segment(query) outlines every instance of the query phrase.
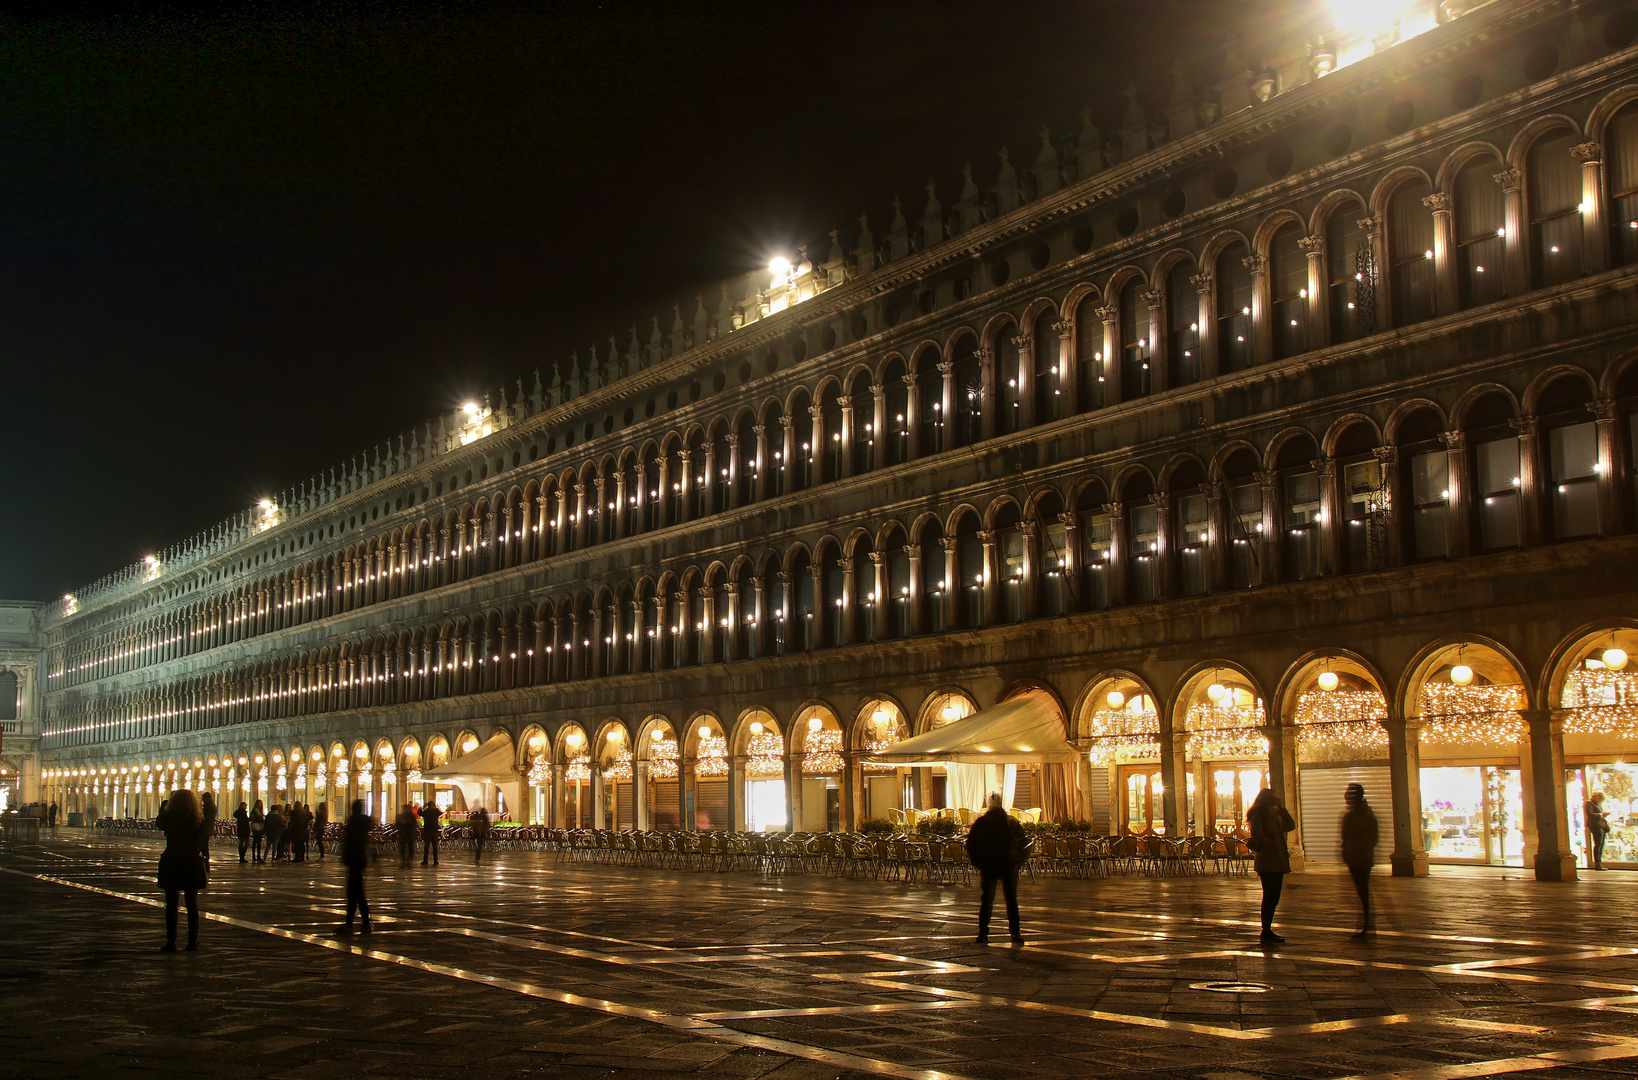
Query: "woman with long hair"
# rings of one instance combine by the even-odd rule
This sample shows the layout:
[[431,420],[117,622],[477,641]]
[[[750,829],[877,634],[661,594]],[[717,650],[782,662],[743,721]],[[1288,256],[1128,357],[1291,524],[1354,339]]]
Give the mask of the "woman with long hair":
[[192,791],[180,789],[173,792],[156,819],[156,827],[166,835],[166,847],[159,861],[157,883],[166,895],[165,919],[167,943],[161,947],[161,952],[176,952],[179,895],[185,897],[188,919],[187,951],[197,951],[198,927],[197,892],[205,887],[207,879],[206,866],[201,850],[201,832],[205,827],[205,820],[199,802]]
[[1272,922],[1283,889],[1283,878],[1291,869],[1286,834],[1296,828],[1296,823],[1272,790],[1265,788],[1256,797],[1246,817],[1250,830],[1249,845],[1254,853],[1254,867],[1262,884],[1261,921],[1261,941],[1265,944],[1281,944],[1285,940],[1273,931]]

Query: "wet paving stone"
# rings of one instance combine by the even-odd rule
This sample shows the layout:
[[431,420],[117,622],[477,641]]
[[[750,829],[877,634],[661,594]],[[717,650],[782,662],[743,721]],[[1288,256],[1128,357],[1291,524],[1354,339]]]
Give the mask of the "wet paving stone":
[[[480,868],[461,857],[427,868],[378,864],[368,876],[376,933],[339,937],[343,873],[336,861],[267,867],[218,861],[203,906],[202,952],[162,956],[152,842],[61,830],[37,848],[0,851],[0,995],[8,1011],[0,1042],[7,1077],[156,1075],[466,1077],[480,1061],[484,1077],[907,1077],[921,1080],[1075,1076],[1344,1078],[1392,1073],[1414,1080],[1505,1074],[1605,1077],[1638,1073],[1638,933],[1625,917],[1630,874],[1556,885],[1464,867],[1423,879],[1381,879],[1382,932],[1367,944],[1351,941],[1352,889],[1345,876],[1319,869],[1292,878],[1281,914],[1288,945],[1271,953],[1256,947],[1256,882],[1238,878],[1043,880],[1023,885],[1026,947],[973,945],[976,887],[561,863],[548,853],[502,851]],[[1270,983],[1267,994],[1217,994],[1194,986],[1215,980]]]

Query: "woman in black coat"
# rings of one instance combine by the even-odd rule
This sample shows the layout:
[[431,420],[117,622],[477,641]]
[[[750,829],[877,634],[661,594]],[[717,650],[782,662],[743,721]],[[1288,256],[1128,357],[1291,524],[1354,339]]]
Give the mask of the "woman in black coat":
[[1255,799],[1246,819],[1250,829],[1249,845],[1254,853],[1254,868],[1262,882],[1261,927],[1261,941],[1265,944],[1281,944],[1285,940],[1273,931],[1272,922],[1283,888],[1283,878],[1291,869],[1286,834],[1296,828],[1296,823],[1272,790],[1263,788]]
[[166,835],[166,847],[159,861],[158,885],[166,894],[165,918],[167,941],[161,952],[176,952],[179,895],[185,897],[188,919],[187,951],[197,951],[198,925],[197,892],[205,887],[207,878],[205,861],[201,851],[205,821],[198,801],[192,791],[176,790],[156,817],[156,827]]
[[236,825],[236,834],[238,842],[240,860],[241,864],[247,861],[246,856],[251,840],[251,827],[249,814],[246,802],[242,800],[233,815]]

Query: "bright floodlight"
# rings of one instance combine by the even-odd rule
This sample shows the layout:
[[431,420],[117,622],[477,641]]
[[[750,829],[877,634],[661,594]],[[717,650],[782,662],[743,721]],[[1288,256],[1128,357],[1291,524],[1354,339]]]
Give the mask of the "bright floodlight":
[[1628,655],[1624,650],[1613,646],[1603,651],[1602,660],[1605,666],[1612,670],[1622,670],[1628,662]]
[[771,260],[769,267],[770,271],[777,277],[782,278],[789,275],[791,267],[790,261],[782,256],[778,256]]
[[474,416],[478,414],[479,410],[479,406],[473,402],[468,402],[462,405],[462,411],[469,416]]
[[1106,695],[1106,700],[1110,708],[1117,709],[1123,706],[1126,700],[1124,693],[1118,690],[1112,690]]
[[1331,7],[1337,28],[1343,30],[1372,30],[1396,23],[1415,0],[1332,0]]
[[1317,681],[1320,688],[1327,691],[1335,690],[1339,683],[1339,679],[1336,673],[1331,671],[1324,671],[1319,674]]

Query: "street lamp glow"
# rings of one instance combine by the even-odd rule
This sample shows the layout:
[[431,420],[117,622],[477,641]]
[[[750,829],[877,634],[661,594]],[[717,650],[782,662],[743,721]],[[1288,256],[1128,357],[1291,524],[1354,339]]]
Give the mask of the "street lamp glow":
[[480,407],[474,402],[467,402],[462,405],[462,410],[468,417],[474,417],[480,412]]
[[789,260],[782,256],[777,256],[770,261],[769,269],[776,279],[783,280],[789,276],[791,268]]

